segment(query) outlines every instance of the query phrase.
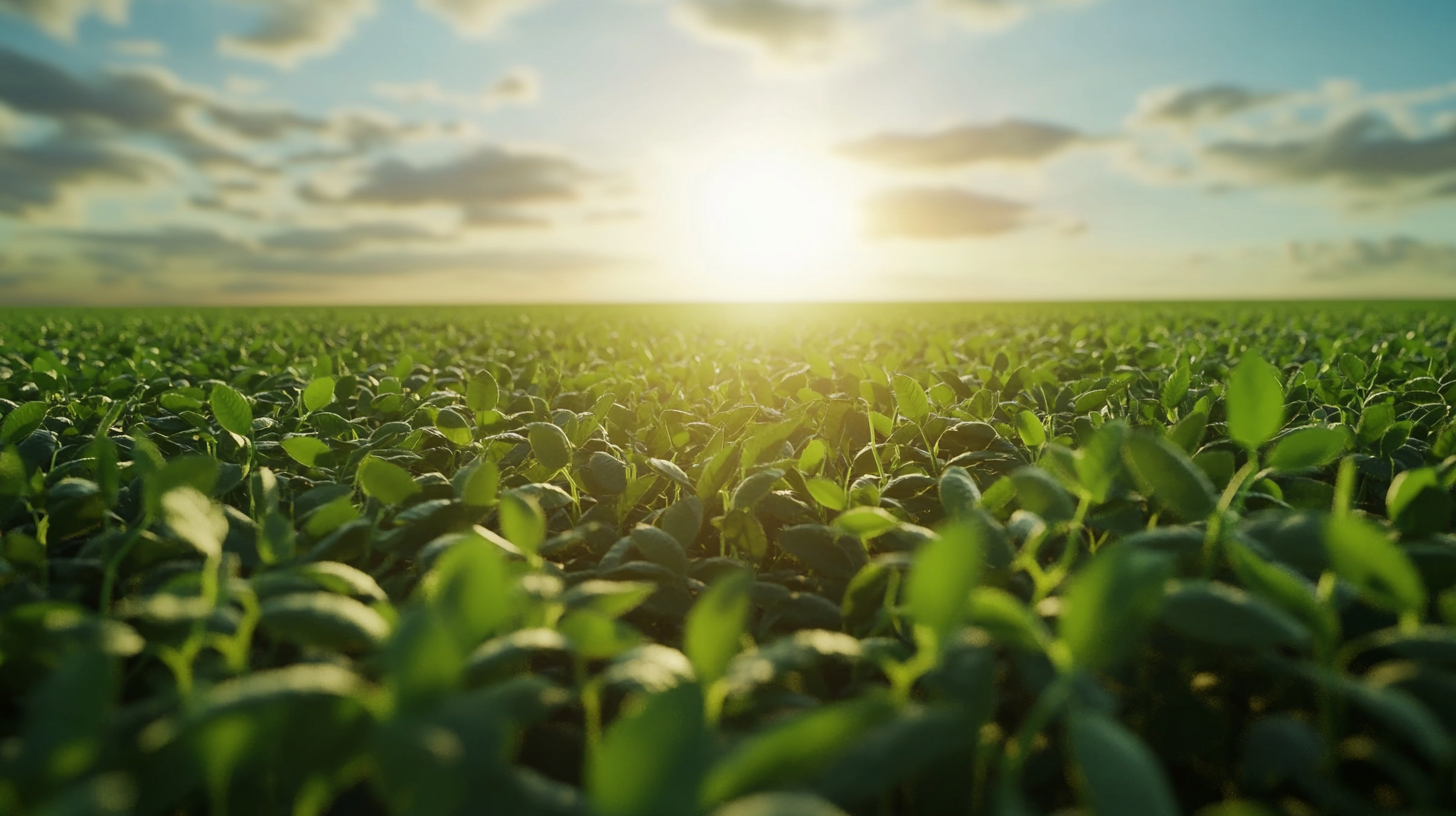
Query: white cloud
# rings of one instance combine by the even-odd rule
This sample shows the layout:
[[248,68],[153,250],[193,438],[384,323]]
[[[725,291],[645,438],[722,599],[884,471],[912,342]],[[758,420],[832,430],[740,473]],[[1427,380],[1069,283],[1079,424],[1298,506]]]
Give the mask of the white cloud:
[[224,35],[219,41],[219,51],[228,55],[265,62],[286,69],[291,69],[303,60],[331,53],[345,40],[350,37],[361,20],[375,12],[375,0],[233,0],[261,8],[264,17],[253,30],[241,35]]
[[536,74],[529,69],[517,67],[479,92],[471,93],[449,90],[432,81],[405,83],[378,83],[372,89],[376,95],[404,104],[432,104],[452,107],[465,111],[491,110],[508,104],[529,104],[539,99],[540,83]]
[[72,39],[79,21],[94,14],[115,25],[126,23],[128,11],[128,0],[0,0],[0,10],[28,18],[39,27],[58,38]]
[[819,0],[684,0],[674,7],[674,16],[684,27],[710,41],[752,52],[768,66],[799,68],[819,67],[839,62],[863,50],[867,35],[855,24],[851,11],[842,4]]
[[418,0],[419,5],[450,23],[460,34],[471,37],[483,36],[494,32],[509,18],[540,4],[546,0]]
[[932,0],[932,7],[937,11],[973,29],[991,31],[1002,30],[1022,22],[1035,12],[1052,6],[1085,5],[1093,0]]

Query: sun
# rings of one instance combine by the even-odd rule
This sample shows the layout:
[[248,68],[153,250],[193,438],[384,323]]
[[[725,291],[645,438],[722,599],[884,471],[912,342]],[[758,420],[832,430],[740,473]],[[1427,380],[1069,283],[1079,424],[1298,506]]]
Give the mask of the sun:
[[[822,158],[788,152],[752,151],[729,154],[707,164],[692,182],[688,202],[692,248],[699,268],[709,274],[719,286],[746,298],[782,296],[788,290],[804,288],[814,279],[831,274],[833,266],[846,250],[856,227],[849,192],[833,166]],[[753,290],[771,285],[774,289],[758,292]]]

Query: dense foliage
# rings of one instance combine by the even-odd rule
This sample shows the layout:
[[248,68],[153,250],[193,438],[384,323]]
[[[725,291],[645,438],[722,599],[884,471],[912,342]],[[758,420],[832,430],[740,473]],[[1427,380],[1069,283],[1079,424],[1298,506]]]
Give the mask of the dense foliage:
[[1456,547],[1452,524],[1456,332],[1447,306],[1247,306],[827,307],[75,312],[0,312],[0,811],[9,814],[599,814],[605,816],[1092,813],[1102,815],[1451,812],[1456,705]]

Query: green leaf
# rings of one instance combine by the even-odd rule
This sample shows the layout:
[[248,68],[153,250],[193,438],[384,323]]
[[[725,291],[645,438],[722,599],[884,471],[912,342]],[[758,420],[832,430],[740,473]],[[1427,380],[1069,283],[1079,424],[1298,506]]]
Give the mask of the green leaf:
[[0,445],[20,443],[41,427],[49,411],[49,405],[44,402],[29,402],[19,406],[6,415],[3,421],[0,421]]
[[729,505],[729,510],[741,510],[750,509],[771,492],[774,485],[784,477],[784,471],[774,468],[770,468],[747,477],[734,491],[731,497]]
[[1331,565],[1338,576],[1352,585],[1368,603],[1395,613],[1417,612],[1425,607],[1427,598],[1425,586],[1409,557],[1377,529],[1361,519],[1349,515],[1331,517],[1325,524],[1325,542],[1329,552]]
[[1160,392],[1160,403],[1166,409],[1171,410],[1177,407],[1187,395],[1191,381],[1191,374],[1186,360],[1181,363],[1162,385]]
[[692,547],[702,529],[704,511],[702,503],[696,496],[691,495],[669,506],[658,519],[657,525],[674,537],[685,551]]
[[482,371],[467,383],[466,399],[468,408],[473,412],[490,411],[497,407],[499,400],[499,387],[493,375],[486,371]]
[[422,488],[406,470],[397,465],[368,455],[360,463],[356,477],[359,484],[366,494],[388,505],[399,505],[421,492]]
[[697,684],[687,683],[645,698],[640,705],[629,709],[605,732],[598,755],[586,772],[586,786],[596,812],[604,816],[672,816],[697,812],[700,786],[707,764],[707,740],[702,693]]
[[278,638],[302,645],[313,646],[340,651],[359,651],[371,649],[383,643],[391,631],[388,622],[375,610],[352,598],[328,592],[286,594],[262,603],[260,622],[265,631]]
[[209,397],[209,403],[220,427],[229,432],[245,437],[251,437],[253,418],[252,410],[247,400],[235,390],[225,384],[216,384]]
[[1317,647],[1331,650],[1339,639],[1339,621],[1332,608],[1319,603],[1314,596],[1313,587],[1293,572],[1265,561],[1237,541],[1225,541],[1224,546],[1230,562],[1241,582],[1248,591],[1275,605],[1301,622],[1314,635]]
[[1076,511],[1076,505],[1069,493],[1051,474],[1036,466],[1018,468],[1009,478],[1015,486],[1017,495],[1022,508],[1053,524],[1073,519]]
[[800,472],[806,474],[813,474],[823,464],[828,452],[828,447],[822,439],[814,438],[807,443],[800,455],[797,466]]
[[303,395],[303,403],[307,411],[314,412],[326,407],[333,402],[336,382],[333,378],[325,376],[313,380],[305,389]]
[[1073,405],[1073,411],[1077,414],[1085,414],[1098,411],[1106,405],[1108,400],[1108,392],[1104,389],[1094,389],[1083,393],[1077,397]]
[[970,516],[979,504],[982,498],[981,493],[974,479],[965,468],[958,466],[950,466],[942,474],[938,487],[939,498],[947,517],[951,519],[962,519]]
[[453,630],[462,648],[472,648],[499,630],[516,611],[519,599],[514,576],[503,552],[499,547],[476,534],[471,534],[441,555],[432,568],[424,588],[430,602],[439,609],[443,618]]
[[612,658],[637,646],[641,640],[641,635],[633,628],[609,615],[590,608],[576,609],[564,616],[557,626],[558,631],[569,641],[572,649],[582,660],[600,660]]
[[1184,520],[1189,522],[1200,521],[1212,514],[1217,508],[1216,492],[1204,472],[1191,461],[1183,451],[1164,439],[1142,433],[1131,433],[1126,437],[1124,451],[1125,459],[1143,491],[1154,497]]
[[856,507],[842,513],[834,519],[833,526],[863,540],[868,540],[897,528],[900,522],[883,509],[876,507]]
[[1046,442],[1046,431],[1041,421],[1035,413],[1029,410],[1022,410],[1014,419],[1015,426],[1019,436],[1025,446],[1029,448],[1037,448]]
[[817,503],[826,508],[837,512],[842,511],[847,507],[848,501],[846,493],[838,483],[822,478],[810,478],[805,483],[811,495]]
[[661,529],[651,526],[639,525],[629,534],[633,544],[648,560],[665,567],[681,575],[686,575],[688,571],[688,559],[681,544],[672,535]]
[[558,471],[570,465],[572,456],[572,447],[569,439],[563,430],[553,423],[541,422],[534,422],[527,425],[527,433],[532,452],[543,467],[552,472]]
[[1387,401],[1374,403],[1364,407],[1356,428],[1356,437],[1361,444],[1368,445],[1378,442],[1386,433],[1395,422],[1396,414],[1394,405]]
[[1107,500],[1125,472],[1121,454],[1128,429],[1123,421],[1114,421],[1097,430],[1078,453],[1075,463],[1078,480],[1087,491],[1094,502],[1099,503]]
[[1436,468],[1420,468],[1400,472],[1391,483],[1386,496],[1387,514],[1403,534],[1412,537],[1423,537],[1446,531],[1450,525],[1453,509],[1450,489],[1443,483]]
[[221,508],[205,495],[191,487],[182,487],[168,491],[161,497],[162,519],[174,533],[209,558],[221,557],[222,543],[227,534],[227,520]]
[[314,467],[319,457],[329,454],[331,450],[328,444],[314,437],[302,436],[294,436],[282,440],[281,445],[289,456],[306,467]]
[[1225,396],[1228,432],[1230,437],[1251,450],[1260,447],[1277,433],[1284,423],[1284,399],[1279,372],[1251,350],[1241,360],[1231,372]]
[[1172,585],[1164,601],[1162,619],[1170,627],[1188,637],[1221,646],[1266,649],[1282,646],[1302,647],[1308,644],[1311,634],[1302,624],[1278,608],[1242,590],[1223,584],[1207,581],[1185,581]]
[[892,386],[897,408],[900,414],[916,424],[920,424],[929,416],[930,410],[929,400],[923,387],[915,379],[900,373],[892,379]]
[[1166,776],[1150,749],[1133,733],[1111,718],[1097,712],[1078,710],[1070,718],[1069,738],[1071,753],[1083,799],[1091,813],[1147,816],[1179,816],[1180,812]]
[[585,467],[580,470],[583,486],[588,493],[594,496],[617,496],[626,492],[628,486],[626,464],[606,452],[596,451],[591,454]]
[[994,587],[978,587],[972,591],[968,611],[968,622],[982,629],[1000,642],[1033,652],[1043,651],[1052,640],[1043,621],[1019,599],[1005,591]]
[[1339,369],[1346,379],[1357,385],[1362,384],[1369,367],[1360,357],[1350,353],[1343,353],[1338,360]]
[[642,604],[656,591],[657,585],[651,582],[633,581],[613,581],[590,579],[574,586],[560,597],[560,601],[569,611],[581,608],[589,609],[610,618],[619,618]]
[[937,537],[920,548],[908,577],[906,597],[912,615],[917,623],[930,628],[941,642],[961,622],[966,614],[969,595],[978,578],[984,555],[983,531],[980,523],[965,521],[942,529]]
[[1075,575],[1062,599],[1062,607],[1058,622],[1059,634],[1077,665],[1093,670],[1108,668],[1123,660],[1138,643],[1147,625],[1157,614],[1163,600],[1163,584],[1171,572],[1171,559],[1165,554],[1113,547],[1100,552]]
[[683,635],[684,651],[691,662],[699,681],[705,687],[710,686],[723,676],[729,663],[741,647],[741,640],[749,609],[752,575],[745,571],[734,571],[721,578],[702,594],[687,615]]
[[1191,411],[1178,422],[1168,433],[1168,439],[1191,456],[1198,451],[1206,434],[1207,428],[1208,415],[1206,411]]
[[1267,463],[1269,467],[1279,470],[1294,470],[1325,465],[1335,460],[1347,449],[1349,438],[1348,432],[1343,428],[1312,426],[1293,431],[1278,440],[1268,457]]
[[467,477],[461,493],[461,499],[466,506],[481,508],[496,505],[500,479],[499,469],[494,462],[483,459],[476,464]]
[[501,495],[498,509],[501,532],[504,537],[524,552],[535,553],[545,539],[547,526],[544,514],[536,500],[517,491],[511,491]]
[[468,421],[450,408],[440,409],[436,417],[435,428],[450,442],[461,447],[468,447],[473,440],[473,434]]
[[753,734],[715,764],[704,783],[701,802],[709,806],[753,792],[773,788],[796,787],[829,766],[871,729],[891,719],[896,713],[896,706],[884,694],[870,694],[859,698],[823,706]]

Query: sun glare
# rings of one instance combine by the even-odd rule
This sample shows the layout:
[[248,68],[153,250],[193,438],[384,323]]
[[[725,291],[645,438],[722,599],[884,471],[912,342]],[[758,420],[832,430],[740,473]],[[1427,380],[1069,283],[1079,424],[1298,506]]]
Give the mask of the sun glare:
[[[773,297],[807,286],[813,279],[827,275],[849,245],[855,227],[849,193],[826,160],[787,153],[755,152],[732,155],[712,163],[694,180],[689,198],[693,252],[700,268],[712,276],[719,287],[746,298]],[[757,293],[752,289],[766,283],[774,284],[774,291]]]

